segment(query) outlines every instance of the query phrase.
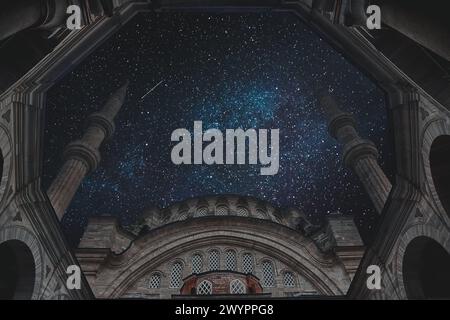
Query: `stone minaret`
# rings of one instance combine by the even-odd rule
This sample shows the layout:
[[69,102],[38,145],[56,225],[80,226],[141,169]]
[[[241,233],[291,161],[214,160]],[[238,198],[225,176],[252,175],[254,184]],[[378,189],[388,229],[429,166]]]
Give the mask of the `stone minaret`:
[[128,81],[117,90],[108,100],[101,111],[90,115],[87,120],[87,127],[84,134],[81,139],[72,142],[68,144],[63,153],[64,163],[57,176],[52,183],[47,194],[60,221],[63,216],[65,211],[71,203],[72,199],[85,176],[95,170],[101,158],[99,148],[103,141],[109,138],[113,133],[115,129],[114,122],[114,118],[122,106],[125,98]]
[[351,114],[346,113],[339,109],[334,99],[327,92],[321,95],[320,102],[328,120],[328,128],[331,136],[339,141],[343,146],[343,157],[345,165],[351,168],[359,177],[366,191],[370,197],[378,213],[381,213],[391,189],[391,184],[379,165],[377,161],[378,153],[377,149],[371,140],[362,139],[356,130],[356,122]]

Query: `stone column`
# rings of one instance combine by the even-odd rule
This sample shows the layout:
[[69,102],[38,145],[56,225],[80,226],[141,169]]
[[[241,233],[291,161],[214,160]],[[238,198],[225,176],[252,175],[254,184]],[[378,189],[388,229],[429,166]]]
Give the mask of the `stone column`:
[[99,148],[103,141],[111,136],[114,131],[114,119],[123,104],[125,98],[128,81],[112,95],[108,100],[101,111],[93,114],[88,117],[87,128],[81,139],[75,141],[68,144],[63,153],[64,163],[57,176],[52,183],[48,191],[48,196],[59,219],[63,217],[64,213],[70,204],[84,177],[88,174],[96,169],[101,159]]
[[362,139],[356,130],[356,123],[352,115],[339,109],[334,99],[327,93],[321,96],[320,103],[328,120],[328,128],[331,136],[338,140],[343,146],[343,157],[345,165],[351,168],[357,174],[374,205],[378,213],[381,213],[387,199],[392,186],[390,182],[377,162],[378,152],[374,144],[370,140]]

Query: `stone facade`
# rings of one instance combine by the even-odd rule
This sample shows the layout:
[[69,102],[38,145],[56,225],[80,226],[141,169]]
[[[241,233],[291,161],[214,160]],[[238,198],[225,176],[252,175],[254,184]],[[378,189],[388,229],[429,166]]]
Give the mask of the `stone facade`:
[[[111,219],[94,218],[86,231],[76,257],[69,248],[60,227],[58,218],[45,191],[40,187],[45,101],[45,92],[56,81],[84,58],[97,46],[139,11],[176,9],[179,2],[162,0],[155,9],[145,1],[108,0],[108,10],[93,12],[84,9],[85,27],[64,35],[58,45],[16,82],[0,95],[0,144],[2,159],[0,190],[0,253],[3,259],[11,251],[21,255],[23,260],[15,262],[27,266],[17,274],[20,284],[17,289],[8,291],[5,298],[56,299],[90,299],[96,296],[115,298],[148,293],[148,282],[153,272],[161,272],[161,286],[174,259],[187,263],[196,250],[206,253],[215,246],[221,252],[229,247],[235,249],[237,256],[250,249],[258,271],[258,262],[265,258],[272,259],[276,273],[275,282],[283,284],[281,277],[285,269],[293,272],[304,295],[308,291],[361,299],[396,299],[442,297],[448,297],[448,292],[432,292],[417,268],[427,270],[429,263],[438,266],[448,262],[450,250],[449,186],[441,179],[443,172],[450,172],[448,149],[450,136],[449,89],[441,80],[422,77],[414,71],[420,65],[408,66],[386,53],[385,48],[361,27],[363,14],[355,1],[261,1],[259,7],[274,8],[292,12],[314,28],[338,50],[368,74],[386,93],[396,161],[396,175],[383,205],[375,202],[381,216],[376,238],[366,250],[363,259],[358,263],[361,252],[345,244],[350,222],[331,218],[326,230],[316,236],[272,220],[234,215],[198,217],[166,224],[158,219],[147,222],[151,230],[138,237],[122,229]],[[433,37],[423,37],[423,33],[411,33],[408,24],[386,30],[392,34],[397,30],[447,58],[448,49]],[[67,266],[80,263],[84,271],[81,290],[66,290]],[[366,267],[376,264],[381,268],[382,286],[380,290],[368,290]],[[191,6],[215,6],[215,1],[194,1]],[[274,296],[281,296],[288,291],[277,287],[269,292]],[[370,169],[363,174],[368,183],[375,180]],[[167,297],[177,290],[166,290],[158,293]],[[425,259],[428,251],[435,253],[434,259]],[[443,282],[448,281],[448,273],[441,274]],[[320,239],[335,239],[332,245]],[[203,233],[198,231],[201,220]],[[13,28],[8,35],[18,31]],[[183,7],[190,7],[187,0]]]
[[[271,206],[255,199],[235,196],[222,196],[191,199],[168,208],[162,212],[186,211],[193,216],[168,215],[166,224],[149,227],[145,219],[138,236],[126,232],[110,217],[95,218],[90,221],[76,253],[77,258],[96,296],[103,298],[136,297],[167,298],[180,294],[185,279],[197,273],[232,271],[255,276],[262,287],[262,292],[273,297],[283,297],[297,295],[344,295],[347,291],[356,268],[364,252],[362,242],[351,218],[334,214],[327,225],[312,232],[306,231],[298,221],[279,213],[280,219],[271,213],[277,211]],[[228,202],[226,214],[217,215],[217,210],[208,209],[200,216],[194,215],[210,203],[215,203],[220,199],[219,209]],[[153,288],[148,284],[156,273],[161,281],[157,288]],[[286,272],[293,278],[294,285],[285,285]],[[317,242],[318,235],[322,235],[321,242]],[[240,215],[246,209],[247,216]],[[196,204],[189,207],[186,203]]]

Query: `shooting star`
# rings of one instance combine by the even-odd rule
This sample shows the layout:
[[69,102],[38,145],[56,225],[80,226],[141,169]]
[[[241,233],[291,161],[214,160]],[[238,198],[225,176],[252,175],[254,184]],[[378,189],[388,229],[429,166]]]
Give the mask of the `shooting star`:
[[163,79],[152,88],[144,95],[141,97],[141,101],[142,100],[149,94],[153,91],[161,84],[166,80]]

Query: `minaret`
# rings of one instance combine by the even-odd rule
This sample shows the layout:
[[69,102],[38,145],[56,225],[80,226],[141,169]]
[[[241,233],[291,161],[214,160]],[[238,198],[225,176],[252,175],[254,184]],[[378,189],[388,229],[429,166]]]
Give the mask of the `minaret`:
[[361,138],[356,130],[356,122],[351,114],[343,112],[337,105],[335,100],[327,92],[321,95],[320,103],[328,120],[328,129],[332,137],[338,140],[343,146],[343,157],[345,165],[351,168],[359,177],[366,191],[370,197],[378,213],[380,214],[387,200],[392,185],[377,162],[378,151],[373,142]]
[[72,142],[68,144],[63,153],[64,163],[57,176],[52,183],[47,194],[60,221],[85,176],[96,169],[101,159],[99,148],[103,141],[111,137],[115,129],[114,118],[122,106],[125,98],[128,81],[117,90],[108,100],[100,112],[92,113],[87,120],[87,127],[81,139]]

